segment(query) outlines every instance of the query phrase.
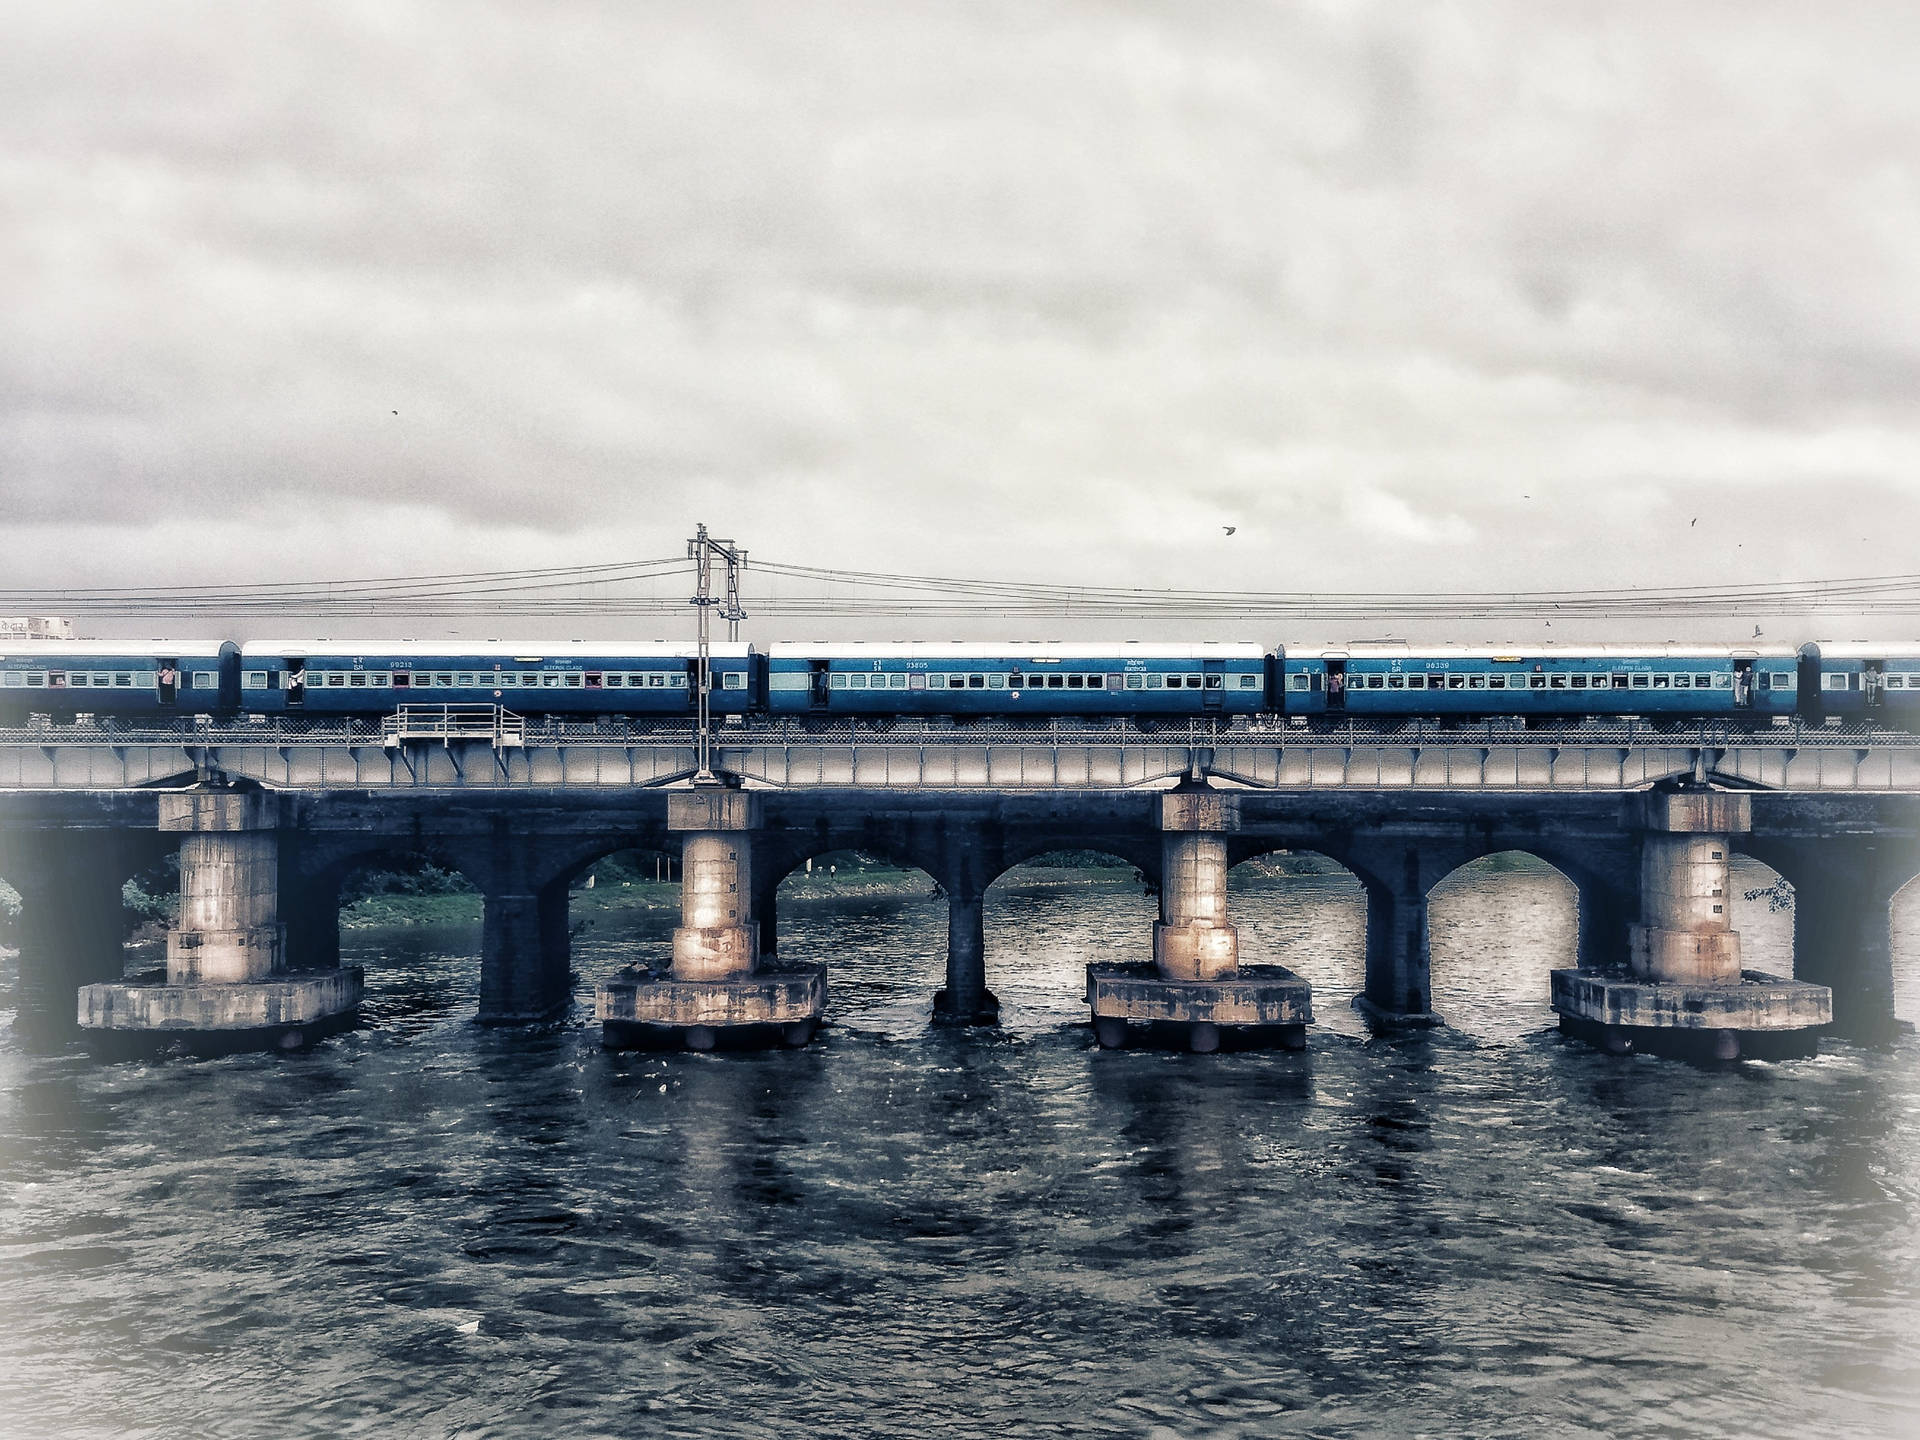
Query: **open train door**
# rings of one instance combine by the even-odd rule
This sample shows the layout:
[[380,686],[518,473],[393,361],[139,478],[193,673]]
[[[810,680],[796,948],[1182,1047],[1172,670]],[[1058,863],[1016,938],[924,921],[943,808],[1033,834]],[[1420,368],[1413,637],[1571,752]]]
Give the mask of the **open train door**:
[[822,660],[809,661],[809,710],[813,712],[826,712],[829,707],[829,682],[830,662]]
[[1737,709],[1751,709],[1753,694],[1752,664],[1758,657],[1757,652],[1742,650],[1733,653],[1733,684],[1732,705]]

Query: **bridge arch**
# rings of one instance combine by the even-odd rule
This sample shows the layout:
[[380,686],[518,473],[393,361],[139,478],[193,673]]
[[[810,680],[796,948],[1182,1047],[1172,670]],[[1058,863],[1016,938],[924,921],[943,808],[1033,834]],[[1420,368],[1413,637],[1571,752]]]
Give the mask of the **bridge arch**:
[[1022,857],[1001,869],[986,888],[984,918],[985,956],[993,990],[1000,1000],[1002,1026],[1048,1028],[1085,1022],[1085,966],[1091,962],[1142,961],[1151,958],[1153,925],[1159,914],[1157,839],[1150,850],[1104,839],[1069,848],[1040,849],[1028,843],[1011,852]]
[[815,837],[809,845],[784,847],[765,863],[756,855],[755,902],[762,958],[826,962],[829,966],[829,1004],[839,1022],[904,1038],[924,1030],[935,995],[942,987],[946,971],[950,897],[931,870],[903,848],[884,843],[834,843],[846,837]]
[[149,831],[100,831],[24,828],[0,833],[0,869],[9,898],[0,899],[0,946],[10,953],[8,967],[14,969],[15,1027],[25,1033],[57,1038],[74,1031],[77,989],[84,984],[121,979],[128,970],[127,940],[142,917],[126,905],[126,882],[163,862],[174,847],[173,838]]
[[1294,845],[1263,848],[1234,847],[1229,851],[1228,919],[1239,931],[1239,951],[1242,964],[1281,964],[1313,984],[1315,1024],[1335,1031],[1357,1031],[1361,1028],[1350,1004],[1365,986],[1367,898],[1359,875],[1325,851]]
[[1893,843],[1870,834],[1788,839],[1752,833],[1739,839],[1740,851],[1776,871],[1791,890],[1793,977],[1832,988],[1835,1032],[1873,1040],[1895,1031],[1902,1001],[1897,987],[1913,973],[1909,950],[1920,940],[1911,926],[1916,857],[1910,843]]
[[1456,1029],[1491,1038],[1513,1038],[1554,1025],[1548,973],[1580,963],[1580,885],[1551,862],[1525,849],[1502,849],[1481,854],[1442,876],[1427,893],[1432,1004]]

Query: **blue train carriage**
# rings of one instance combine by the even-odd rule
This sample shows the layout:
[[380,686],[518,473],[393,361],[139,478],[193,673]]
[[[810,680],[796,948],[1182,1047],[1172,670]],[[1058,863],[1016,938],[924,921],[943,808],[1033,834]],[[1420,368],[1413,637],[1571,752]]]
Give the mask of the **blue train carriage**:
[[[238,684],[242,707],[250,713],[330,715],[388,713],[408,704],[497,704],[515,713],[660,716],[693,713],[698,647],[671,643],[584,640],[484,642],[367,639],[347,641],[251,641],[241,647]],[[709,648],[712,671],[711,710],[720,715],[745,713],[759,699],[760,660],[750,644],[724,641]]]
[[1819,642],[1801,647],[1802,689],[1809,715],[1854,719],[1871,719],[1906,728],[1920,728],[1920,642]]
[[233,713],[238,703],[239,650],[230,642],[195,639],[134,641],[114,640],[0,641],[0,724],[19,725],[30,715],[43,714],[65,722],[82,713],[124,722],[172,715]]
[[1367,716],[1486,716],[1790,714],[1797,699],[1797,655],[1788,647],[1753,648],[1613,645],[1537,647],[1477,647],[1354,645],[1340,648],[1285,650],[1279,660],[1279,681],[1285,712],[1303,715],[1334,713]]
[[1222,642],[1169,645],[1135,642],[1072,644],[1046,642],[775,643],[768,648],[767,706],[774,715],[1135,716],[1143,718],[1257,713],[1265,708],[1267,660],[1260,645]]

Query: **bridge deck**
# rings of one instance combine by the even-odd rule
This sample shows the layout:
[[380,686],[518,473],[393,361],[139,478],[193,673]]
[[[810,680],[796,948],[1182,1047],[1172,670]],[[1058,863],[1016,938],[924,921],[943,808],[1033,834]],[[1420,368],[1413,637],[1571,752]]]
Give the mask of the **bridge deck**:
[[[1773,726],[1604,720],[1526,727],[1516,722],[1332,721],[1194,721],[1146,731],[1129,724],[1059,722],[1021,726],[960,724],[767,721],[720,726],[715,733],[714,767],[752,784],[786,788],[1108,790],[1169,784],[1184,776],[1209,775],[1218,783],[1276,790],[1623,791],[1690,774],[1730,785],[1803,792],[1920,793],[1920,735],[1873,726]],[[216,774],[286,789],[587,788],[667,785],[686,779],[696,767],[696,736],[687,723],[596,723],[533,719],[461,733],[469,721],[407,734],[384,722],[300,718],[130,727],[101,722],[0,730],[0,791],[151,789]]]

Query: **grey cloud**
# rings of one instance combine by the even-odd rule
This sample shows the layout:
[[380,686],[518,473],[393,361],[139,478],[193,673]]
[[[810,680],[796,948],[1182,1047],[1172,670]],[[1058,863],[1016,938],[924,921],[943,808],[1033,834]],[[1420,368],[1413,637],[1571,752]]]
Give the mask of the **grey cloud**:
[[[251,530],[245,561],[316,574],[360,568],[351,538],[276,550],[299,518],[327,515],[347,538],[406,508],[447,518],[433,544],[480,565],[497,536],[673,547],[692,507],[797,554],[930,568],[1126,576],[1164,584],[1223,566],[1248,584],[1450,583],[1517,525],[1526,542],[1498,555],[1514,584],[1580,575],[1597,583],[1717,561],[1643,532],[1651,494],[1713,506],[1737,476],[1778,507],[1812,484],[1907,514],[1916,432],[1920,105],[1911,86],[1920,22],[1889,6],[1685,5],[794,6],[434,4],[13,7],[0,78],[0,535],[87,534],[87,560],[31,559],[47,582],[89,563],[103,580],[141,562],[144,531],[191,507]],[[1852,525],[1814,505],[1774,561],[1837,573],[1857,560]],[[1288,547],[1218,554],[1215,510]]]

